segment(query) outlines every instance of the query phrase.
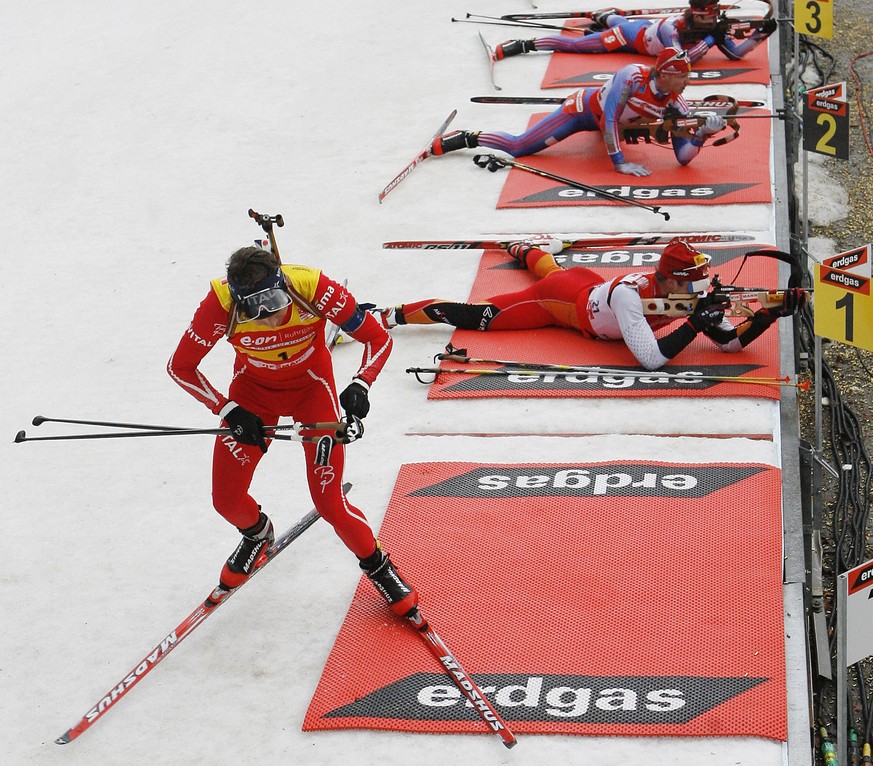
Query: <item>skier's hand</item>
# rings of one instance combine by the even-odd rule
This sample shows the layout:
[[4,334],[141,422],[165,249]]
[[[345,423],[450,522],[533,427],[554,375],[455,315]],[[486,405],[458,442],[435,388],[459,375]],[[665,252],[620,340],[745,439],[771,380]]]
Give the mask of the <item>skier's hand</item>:
[[807,292],[800,288],[790,288],[784,291],[782,305],[780,306],[767,309],[771,316],[778,317],[785,317],[790,316],[798,312],[806,304]]
[[344,431],[337,431],[336,436],[338,441],[347,444],[358,440],[362,438],[364,433],[364,425],[360,419],[352,415],[348,415],[344,420],[346,427]]
[[650,175],[651,171],[644,166],[634,163],[626,163],[628,162],[615,165],[616,171],[623,174],[641,177]]
[[557,254],[562,252],[564,248],[564,241],[551,235],[542,234],[528,238],[525,242],[542,250],[551,254]]
[[698,300],[694,312],[688,317],[688,321],[697,333],[718,325],[722,322],[726,310],[730,307],[730,303],[724,296],[716,296],[712,294],[708,294]]
[[356,418],[364,418],[368,414],[370,407],[368,396],[368,387],[362,382],[356,379],[352,381],[340,395],[339,399],[340,403],[347,415]]
[[777,19],[769,18],[764,20],[760,30],[761,40],[771,35],[778,27]]
[[717,23],[715,27],[708,33],[713,38],[715,46],[723,43],[730,29],[731,25],[730,19],[722,18]]
[[526,255],[536,249],[527,241],[512,242],[507,248],[507,253],[513,258],[522,264],[526,264]]
[[262,452],[267,452],[267,447],[264,434],[264,422],[260,417],[231,401],[222,409],[226,411],[221,415],[234,437],[241,443],[260,447]]

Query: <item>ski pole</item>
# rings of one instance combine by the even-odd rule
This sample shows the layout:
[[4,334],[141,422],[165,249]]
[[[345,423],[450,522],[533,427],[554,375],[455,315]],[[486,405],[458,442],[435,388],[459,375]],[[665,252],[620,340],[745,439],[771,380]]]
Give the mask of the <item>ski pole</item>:
[[[32,423],[36,427],[47,422],[134,429],[151,430],[182,431],[190,431],[194,429],[185,427],[106,421],[55,418],[38,415],[33,418]],[[346,424],[341,422],[318,422],[314,423],[303,423],[281,424],[266,427],[265,430],[342,430]]]
[[[781,378],[761,378],[737,376],[697,375],[686,374],[662,373],[655,371],[631,371],[606,368],[575,368],[559,369],[547,366],[537,367],[533,365],[526,367],[496,369],[474,368],[443,368],[437,367],[425,368],[415,367],[407,368],[406,373],[414,374],[419,383],[431,384],[439,375],[448,374],[495,376],[564,374],[565,375],[587,375],[594,378],[609,377],[630,377],[634,378],[651,377],[690,383],[706,381],[745,383],[755,385],[786,386],[796,387],[803,390],[809,390],[809,382],[792,383],[789,377]],[[419,376],[425,374],[435,375],[434,380],[424,380]]]
[[[28,437],[24,430],[18,431],[13,442],[18,443],[39,441],[84,440],[146,437],[159,436],[216,435],[234,435],[229,428],[215,428],[193,429],[173,428],[161,430],[146,426],[140,430],[103,433],[93,433],[52,436]],[[326,430],[335,432],[331,437],[334,441],[343,441],[346,434],[347,423],[319,423],[315,424],[295,424],[287,426],[264,427],[265,435],[270,439],[318,443],[324,436],[304,435],[300,431],[309,431]],[[284,429],[292,429],[294,433],[271,433],[275,428]]]
[[[510,20],[548,19],[567,18],[593,19],[593,15],[598,11],[578,11],[576,12],[546,12],[511,14],[504,15],[499,18]],[[680,7],[673,7],[625,10],[616,10],[616,14],[630,17],[675,15],[683,13],[688,10],[688,6]],[[720,11],[738,8],[736,2],[718,5]]]
[[584,35],[586,31],[586,27],[566,27],[559,25],[548,24],[522,20],[510,21],[502,20],[498,17],[487,16],[467,13],[465,18],[461,19],[452,17],[451,22],[470,23],[485,25],[504,26],[510,27],[554,30],[564,32],[577,32]]
[[[233,435],[229,429],[223,429],[147,430],[107,433],[95,433],[52,436],[28,437],[23,429],[15,435],[14,443],[41,441],[82,440],[128,438],[163,436],[214,435]],[[272,439],[294,441],[318,443],[320,437],[297,434],[275,433],[267,437]]]
[[478,166],[494,172],[503,167],[513,167],[523,171],[565,184],[570,187],[589,192],[597,196],[630,205],[642,208],[664,217],[665,221],[670,220],[670,214],[661,211],[660,207],[648,205],[631,198],[625,198],[613,193],[570,179],[516,161],[498,157],[494,155],[475,155],[472,160]]
[[[469,363],[502,364],[510,369],[493,371],[502,374],[542,374],[551,373],[584,374],[596,377],[655,377],[685,381],[711,380],[745,382],[773,385],[795,385],[804,389],[809,388],[807,383],[795,384],[791,383],[790,376],[780,377],[748,376],[723,376],[689,373],[672,373],[655,370],[650,371],[626,370],[614,368],[548,364],[542,364],[517,362],[469,359]],[[464,367],[457,370],[447,370],[455,373]]]
[[673,373],[661,370],[646,371],[621,369],[596,366],[568,365],[481,358],[466,356],[466,349],[457,349],[449,343],[445,352],[435,355],[434,361],[442,360],[463,363],[499,365],[518,368],[522,370],[534,370],[548,372],[563,372],[599,375],[616,375],[640,377],[658,377],[677,378],[685,380],[711,379],[752,381],[770,383],[790,383],[790,376],[779,378],[759,376],[711,376],[693,375],[689,373]]

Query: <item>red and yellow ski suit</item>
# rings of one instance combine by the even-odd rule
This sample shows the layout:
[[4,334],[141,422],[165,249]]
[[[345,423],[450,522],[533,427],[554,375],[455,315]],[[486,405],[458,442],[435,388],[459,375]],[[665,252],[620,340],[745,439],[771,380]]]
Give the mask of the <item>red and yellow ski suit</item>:
[[[361,310],[346,288],[316,269],[295,265],[284,265],[283,270],[292,289],[315,307],[315,314],[293,303],[275,328],[255,321],[233,323],[234,309],[226,279],[215,279],[168,363],[168,373],[184,389],[216,414],[231,400],[261,417],[266,426],[275,425],[282,415],[300,422],[338,421],[341,415],[335,385],[331,354],[325,343],[325,327],[327,320],[341,327],[364,346],[362,361],[355,377],[371,386],[384,365],[393,346],[390,337],[374,318]],[[303,443],[308,484],[315,507],[357,557],[364,558],[375,552],[375,538],[364,514],[348,501],[342,489],[344,446],[337,443],[326,466],[315,465],[315,444]],[[263,454],[257,446],[242,444],[229,435],[216,436],[213,455],[212,490],[214,509],[238,528],[250,527],[258,520],[259,506],[249,493],[252,476]],[[232,381],[226,397],[198,369],[202,358],[225,336],[236,352]]]

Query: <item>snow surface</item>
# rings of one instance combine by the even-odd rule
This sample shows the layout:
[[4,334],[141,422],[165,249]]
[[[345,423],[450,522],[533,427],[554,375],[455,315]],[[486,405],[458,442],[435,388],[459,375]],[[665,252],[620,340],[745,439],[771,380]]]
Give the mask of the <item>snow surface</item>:
[[[231,252],[259,235],[247,208],[285,215],[278,237],[283,258],[321,268],[349,285],[359,299],[390,304],[430,296],[466,299],[479,254],[381,250],[383,240],[551,232],[740,231],[773,242],[772,206],[671,208],[671,222],[636,208],[495,210],[503,177],[482,172],[462,153],[423,164],[379,206],[376,193],[419,151],[451,108],[459,108],[456,127],[520,129],[530,107],[470,104],[469,96],[492,92],[476,26],[449,22],[470,10],[497,15],[531,7],[521,0],[481,5],[336,0],[320,3],[149,0],[130,3],[33,0],[4,7],[0,66],[3,288],[14,321],[2,370],[3,562],[0,577],[0,762],[7,764],[347,764],[470,762],[480,764],[781,764],[783,745],[759,739],[524,737],[512,752],[488,735],[449,736],[368,732],[300,732],[305,712],[360,576],[355,561],[324,522],[317,523],[255,582],[203,626],[91,730],[64,748],[53,743],[207,594],[239,536],[210,508],[210,437],[13,444],[20,428],[32,436],[71,432],[62,426],[30,426],[33,415],[213,427],[214,419],[165,375],[165,364],[199,301]],[[346,479],[354,482],[353,497],[378,530],[401,463],[438,460],[541,461],[661,458],[779,463],[779,415],[775,403],[752,400],[534,400],[426,401],[427,389],[403,373],[406,366],[426,364],[450,337],[446,328],[425,327],[397,333],[394,354],[373,392],[366,439],[349,451]],[[276,444],[255,478],[254,493],[281,529],[310,509],[297,445]],[[506,94],[537,95],[547,56],[500,62],[496,72]],[[230,349],[220,347],[203,366],[215,384],[228,384]],[[357,345],[337,349],[337,379],[344,383],[359,363]],[[775,439],[667,437],[662,434],[700,433],[774,434]],[[723,88],[739,98],[768,98],[759,85]],[[497,438],[426,435],[448,432],[546,434]],[[516,29],[480,27],[491,43],[516,35]],[[551,0],[541,10],[566,9]]]

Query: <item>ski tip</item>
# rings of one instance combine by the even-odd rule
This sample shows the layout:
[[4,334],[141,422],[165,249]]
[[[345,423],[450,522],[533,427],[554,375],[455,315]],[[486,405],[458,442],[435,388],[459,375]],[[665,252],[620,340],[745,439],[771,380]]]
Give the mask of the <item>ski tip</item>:
[[69,730],[59,737],[55,739],[55,744],[61,745],[68,744],[72,739],[72,735],[71,730]]
[[503,742],[504,746],[508,749],[513,749],[518,743],[518,739],[513,736],[511,740],[504,739]]

